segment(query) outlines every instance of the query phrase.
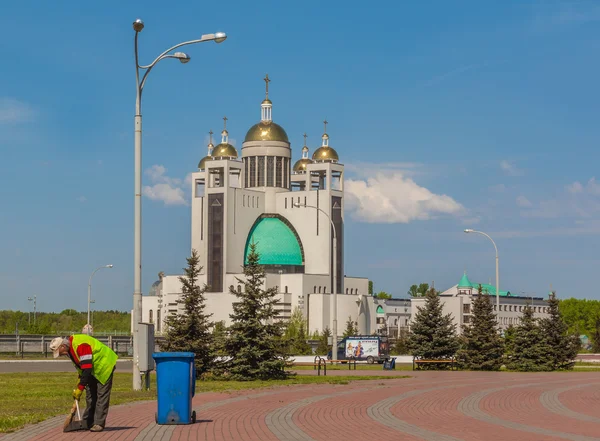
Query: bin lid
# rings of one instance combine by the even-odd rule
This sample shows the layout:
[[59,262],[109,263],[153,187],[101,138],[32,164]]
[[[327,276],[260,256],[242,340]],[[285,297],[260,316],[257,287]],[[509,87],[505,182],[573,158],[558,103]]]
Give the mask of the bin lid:
[[184,358],[188,358],[192,359],[195,358],[195,354],[192,352],[157,352],[152,354],[153,359],[165,359]]

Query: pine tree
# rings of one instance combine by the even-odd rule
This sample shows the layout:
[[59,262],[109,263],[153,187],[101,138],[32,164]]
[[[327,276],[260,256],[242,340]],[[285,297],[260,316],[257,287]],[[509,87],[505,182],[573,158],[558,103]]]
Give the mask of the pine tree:
[[533,316],[533,310],[528,303],[523,310],[521,321],[516,328],[515,332],[512,357],[508,365],[508,368],[519,371],[547,371],[552,369],[552,361],[549,356],[551,350],[548,346],[540,328]]
[[406,329],[403,328],[399,330],[398,336],[394,344],[393,349],[393,353],[396,355],[405,355],[410,353],[408,343],[408,339],[409,335]]
[[226,339],[227,333],[227,328],[224,321],[219,321],[214,323],[212,331],[214,350],[215,355],[220,357],[225,356],[225,352],[224,347]]
[[303,326],[299,329],[298,333],[293,342],[293,355],[312,355],[312,347],[308,344],[305,331]]
[[350,336],[354,336],[358,335],[358,330],[357,323],[354,322],[350,316],[349,316],[347,321],[346,324],[346,328],[343,334],[344,339],[345,338]]
[[277,315],[274,307],[277,302],[278,290],[274,288],[264,289],[265,272],[259,261],[256,243],[252,242],[250,246],[250,251],[248,255],[248,262],[244,269],[245,280],[237,279],[245,287],[240,293],[232,289],[231,293],[238,297],[238,301],[233,306],[232,323],[229,329],[229,335],[225,343],[225,351],[231,358],[225,365],[226,372],[233,380],[258,380],[282,379],[288,376],[284,370],[286,363],[285,351],[281,343],[283,332],[281,324],[274,321]]
[[319,355],[327,355],[329,351],[329,349],[328,338],[332,336],[331,332],[329,328],[325,328],[321,336],[320,337],[319,343],[316,350],[316,354]]
[[409,338],[409,348],[413,356],[426,359],[443,359],[453,357],[460,346],[456,333],[456,326],[453,322],[451,314],[443,315],[443,306],[440,299],[435,290],[431,289],[427,292],[424,307],[417,307],[417,310]]
[[467,326],[463,326],[463,332],[462,337],[463,345],[457,354],[457,360],[458,364],[461,368],[473,370],[499,370],[503,363],[503,358],[504,350],[502,338],[499,333],[495,314],[493,311],[493,306],[488,295],[481,294],[481,286],[480,286],[478,295],[474,297],[472,304],[473,310],[472,320],[471,324]]
[[552,292],[548,301],[549,317],[545,318],[540,321],[540,327],[546,344],[548,345],[550,361],[553,370],[562,369],[572,369],[575,363],[575,359],[580,347],[580,342],[578,336],[568,333],[568,326],[564,321],[561,313],[559,309],[559,301],[556,296],[556,292]]
[[514,353],[514,344],[516,332],[516,328],[511,324],[504,330],[504,349],[505,347],[504,354],[506,360],[510,361]]
[[182,287],[182,296],[177,302],[181,307],[177,314],[170,315],[165,319],[166,329],[165,340],[160,344],[161,350],[173,352],[193,352],[195,356],[196,373],[198,377],[212,368],[214,359],[212,334],[210,330],[212,324],[209,320],[212,314],[205,314],[205,297],[206,285],[201,288],[198,284],[198,279],[202,267],[199,264],[199,257],[196,250],[192,250],[192,255],[187,259],[188,267],[184,268],[185,276],[178,277]]
[[290,355],[303,355],[312,354],[311,346],[307,343],[306,328],[306,321],[304,318],[304,314],[297,306],[292,313],[290,318],[285,325],[285,332],[282,341],[282,343],[286,349],[286,352]]

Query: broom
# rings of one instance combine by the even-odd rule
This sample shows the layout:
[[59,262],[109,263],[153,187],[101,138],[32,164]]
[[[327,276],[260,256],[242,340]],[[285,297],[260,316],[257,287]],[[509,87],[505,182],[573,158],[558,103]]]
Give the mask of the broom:
[[[80,430],[86,430],[86,424],[82,421],[78,401],[74,399],[74,403],[69,414],[66,419],[63,425],[63,432],[68,432]],[[78,420],[74,420],[75,413],[77,413]]]

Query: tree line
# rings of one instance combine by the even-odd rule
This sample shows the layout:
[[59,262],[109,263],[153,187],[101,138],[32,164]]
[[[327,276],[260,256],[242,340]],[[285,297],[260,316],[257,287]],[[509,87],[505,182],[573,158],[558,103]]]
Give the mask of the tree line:
[[[472,320],[468,325],[464,325],[460,336],[451,315],[442,313],[443,304],[439,296],[433,289],[427,293],[424,306],[418,308],[410,332],[401,343],[412,355],[420,359],[443,360],[454,358],[460,368],[472,370],[498,370],[503,366],[511,370],[524,371],[547,371],[572,369],[580,346],[579,336],[571,332],[559,309],[559,301],[553,292],[548,301],[549,314],[547,318],[535,319],[532,308],[528,305],[524,308],[520,323],[516,326],[509,326],[503,334],[499,329],[490,296],[481,294],[481,286],[478,295],[474,296]],[[432,363],[428,367],[437,368],[445,365]]]
[[[70,308],[57,313],[51,312],[37,312],[34,317],[34,312],[28,312],[4,310],[0,311],[0,334],[14,334],[17,330],[19,334],[31,334],[54,335],[61,333],[80,333],[87,322],[87,311],[81,312]],[[92,322],[95,333],[129,333],[131,328],[131,314],[127,312],[110,310],[106,311],[93,311]]]

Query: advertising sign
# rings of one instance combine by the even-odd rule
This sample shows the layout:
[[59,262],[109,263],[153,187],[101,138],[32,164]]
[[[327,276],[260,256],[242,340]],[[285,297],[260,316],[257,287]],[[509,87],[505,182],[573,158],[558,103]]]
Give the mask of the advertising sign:
[[346,358],[365,358],[369,356],[377,357],[379,353],[379,340],[376,338],[347,338],[346,343],[345,354]]

